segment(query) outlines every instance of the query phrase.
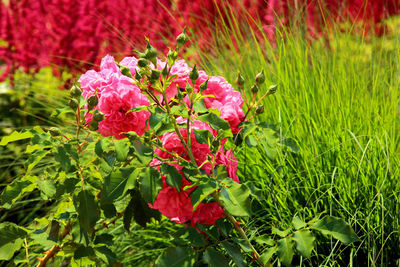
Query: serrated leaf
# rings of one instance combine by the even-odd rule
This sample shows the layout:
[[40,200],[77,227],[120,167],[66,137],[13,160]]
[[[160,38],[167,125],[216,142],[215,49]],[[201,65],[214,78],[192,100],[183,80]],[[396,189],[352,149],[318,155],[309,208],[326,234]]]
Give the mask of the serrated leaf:
[[32,133],[28,131],[19,133],[20,132],[14,131],[8,136],[3,136],[0,142],[0,146],[4,146],[11,142],[13,142],[30,138],[34,137]]
[[140,173],[141,177],[140,178],[140,191],[142,195],[146,202],[150,203],[154,202],[158,194],[158,193],[162,188],[162,180],[160,174],[156,169],[149,167],[144,170]]
[[270,247],[264,250],[264,251],[260,257],[261,261],[265,264],[268,264],[273,255],[277,252],[277,248],[275,245],[274,247]]
[[95,254],[95,253],[92,247],[88,247],[81,245],[75,250],[74,255],[74,259],[82,259],[80,258],[91,256]]
[[116,159],[120,162],[124,162],[127,158],[129,151],[129,141],[127,140],[115,140],[114,142],[116,155]]
[[217,190],[217,185],[214,180],[210,180],[200,184],[191,194],[191,199],[193,206],[193,211],[196,209],[199,204],[211,194]]
[[297,216],[293,217],[292,223],[296,230],[298,230],[298,229],[306,227],[307,225],[304,221]]
[[238,237],[234,237],[232,238],[235,243],[239,245],[244,252],[249,253],[253,252],[252,248],[251,247],[245,239],[237,238]]
[[232,243],[227,241],[225,241],[221,243],[221,245],[227,252],[233,260],[237,267],[244,267],[248,266],[244,259],[239,247]]
[[191,267],[194,265],[195,261],[195,257],[193,252],[191,249],[184,247],[173,247],[171,248],[167,248],[161,256],[157,259],[156,264],[157,267]]
[[274,227],[271,227],[271,231],[272,233],[277,235],[283,238],[284,237],[285,237],[291,232],[291,228],[287,229],[283,231],[282,231]]
[[123,220],[124,227],[129,233],[130,231],[130,226],[133,218],[134,208],[134,199],[132,198],[128,204],[126,208],[124,213]]
[[197,113],[204,113],[208,111],[207,107],[205,106],[204,101],[203,99],[200,100],[195,102],[193,106],[193,110]]
[[98,206],[92,193],[88,190],[84,189],[74,198],[74,203],[76,210],[78,214],[80,226],[88,233],[92,232],[96,223],[100,217],[100,212]]
[[300,153],[300,148],[295,140],[291,138],[286,138],[282,140],[281,144],[287,147],[291,152],[296,153]]
[[160,214],[157,210],[153,209],[151,209],[141,196],[140,192],[136,191],[132,194],[132,198],[131,200],[133,212],[133,217],[136,222],[137,223],[143,227],[146,227],[147,223],[151,222],[151,218],[154,218],[158,220],[160,219]]
[[162,164],[161,167],[161,173],[166,176],[166,181],[169,186],[174,187],[176,188],[179,193],[180,191],[182,186],[182,182],[183,182],[182,176],[174,166],[167,164]]
[[280,262],[285,265],[290,265],[292,261],[294,254],[293,246],[293,242],[291,237],[287,237],[277,241],[278,246],[277,247],[277,252]]
[[54,154],[54,159],[58,162],[59,162],[64,171],[68,172],[71,166],[71,160],[67,154],[66,150],[63,146],[59,146]]
[[104,246],[97,246],[99,247],[95,247],[95,254],[105,262],[109,264],[110,267],[115,261],[116,261],[117,257],[115,253],[111,251],[108,247]]
[[206,113],[208,114],[201,115],[196,118],[198,120],[205,122],[209,124],[211,128],[218,131],[219,130],[224,130],[224,137],[231,137],[233,136],[231,131],[229,123],[225,120],[213,113]]
[[15,241],[16,240],[20,238],[22,239],[26,237],[27,236],[27,232],[16,224],[9,222],[2,222],[4,223],[0,223],[0,247],[4,246],[4,245]]
[[208,264],[209,267],[229,267],[229,265],[227,259],[218,251],[212,248],[207,248],[204,254],[203,258],[204,262]]
[[[17,200],[25,193],[33,191],[37,186],[37,184],[29,180],[14,180],[11,184],[7,185],[7,186],[3,191],[1,195],[1,203],[2,207],[8,209],[12,207],[12,204],[14,204],[16,200]],[[36,179],[37,178],[33,176],[29,176],[27,177],[31,177]]]
[[122,168],[109,174],[104,180],[104,185],[101,191],[101,195],[102,201],[111,202],[117,199],[125,194],[127,190],[133,188],[136,177],[137,172],[134,172],[135,169],[131,167],[127,168]]
[[31,155],[30,156],[28,160],[27,160],[25,164],[26,168],[26,174],[29,174],[34,167],[41,161],[41,159],[45,157],[50,151],[39,150]]
[[201,144],[208,144],[214,138],[212,134],[209,130],[203,129],[197,130],[199,129],[193,129],[193,133],[194,131],[196,141]]
[[114,204],[110,202],[104,201],[101,198],[100,200],[100,207],[103,212],[105,217],[107,218],[111,218],[115,217],[117,212]]
[[271,238],[266,235],[260,235],[262,236],[257,236],[255,239],[256,242],[261,245],[273,246],[275,245],[275,241]]
[[38,179],[37,182],[38,187],[40,191],[44,193],[47,197],[52,198],[56,193],[56,187],[54,181],[50,180],[44,180]]
[[333,216],[325,216],[320,220],[310,225],[311,228],[319,231],[324,234],[329,235],[337,239],[346,244],[349,244],[353,242],[359,241],[358,237],[350,226],[350,225],[345,222],[342,218],[338,218]]
[[51,241],[57,242],[59,237],[60,224],[55,220],[52,220],[50,224],[50,228],[49,235],[48,239],[53,240]]
[[105,234],[96,235],[94,242],[94,244],[105,244],[111,246],[113,243],[113,235],[105,233]]
[[198,232],[198,230],[192,227],[188,227],[186,230],[187,235],[185,239],[190,242],[191,245],[195,247],[202,247],[206,245],[206,242],[203,235]]
[[306,258],[310,258],[312,250],[313,251],[315,238],[309,230],[305,229],[302,229],[293,233],[293,240],[295,241],[297,250],[302,256]]
[[220,199],[223,203],[226,210],[234,216],[250,216],[250,192],[248,188],[243,184],[233,183],[231,187],[228,188],[224,187],[220,190],[219,195]]
[[0,247],[0,260],[5,260],[7,261],[11,259],[16,251],[17,251],[22,247],[23,241],[22,239],[17,239],[13,241],[8,243],[1,246]]
[[95,152],[97,156],[101,158],[103,156],[104,148],[105,145],[103,140],[101,138],[97,143],[96,141],[95,148]]

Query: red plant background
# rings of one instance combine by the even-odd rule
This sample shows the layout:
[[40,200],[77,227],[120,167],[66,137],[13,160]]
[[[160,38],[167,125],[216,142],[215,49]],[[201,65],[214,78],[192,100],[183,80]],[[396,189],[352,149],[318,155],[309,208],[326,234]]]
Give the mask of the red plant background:
[[7,3],[0,2],[0,72],[0,80],[12,77],[17,68],[32,74],[45,66],[52,66],[55,74],[60,75],[61,71],[66,70],[75,75],[99,63],[102,57],[107,53],[114,55],[117,59],[132,53],[133,47],[143,47],[145,43],[144,35],[148,37],[153,45],[164,52],[168,44],[185,26],[196,35],[200,48],[208,49],[214,25],[224,19],[227,23],[229,15],[234,15],[238,21],[250,22],[250,26],[256,26],[253,19],[261,24],[264,32],[270,40],[274,39],[276,28],[296,23],[306,26],[310,37],[318,37],[326,24],[345,21],[360,22],[364,33],[383,34],[386,28],[380,23],[384,18],[399,13],[400,3],[396,0],[255,0],[199,0],[195,1],[175,0],[89,0],[85,1],[73,0],[11,0]]

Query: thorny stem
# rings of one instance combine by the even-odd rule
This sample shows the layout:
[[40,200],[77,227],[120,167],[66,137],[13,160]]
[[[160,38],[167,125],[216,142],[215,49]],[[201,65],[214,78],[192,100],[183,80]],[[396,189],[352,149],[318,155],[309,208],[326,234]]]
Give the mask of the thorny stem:
[[[39,262],[37,266],[38,267],[42,267],[46,266],[46,263],[56,255],[61,249],[62,248],[58,245],[54,245],[50,250],[45,252],[46,255],[42,258],[38,258]],[[65,227],[62,233],[61,232],[60,240],[63,240],[67,234],[71,231],[72,227],[72,224],[70,220]]]

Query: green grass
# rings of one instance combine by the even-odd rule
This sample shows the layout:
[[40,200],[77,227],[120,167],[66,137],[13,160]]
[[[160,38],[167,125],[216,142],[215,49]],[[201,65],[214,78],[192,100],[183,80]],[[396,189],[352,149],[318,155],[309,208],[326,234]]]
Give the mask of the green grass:
[[308,220],[322,212],[344,218],[356,231],[362,241],[347,247],[325,237],[320,237],[313,257],[309,260],[297,259],[297,263],[306,265],[347,266],[394,266],[400,260],[400,201],[399,197],[400,187],[398,180],[400,176],[400,95],[399,68],[400,58],[399,41],[394,33],[384,38],[369,37],[368,42],[354,35],[336,32],[327,40],[323,38],[311,43],[299,34],[285,34],[285,40],[279,38],[273,46],[256,41],[251,35],[235,34],[223,27],[216,35],[213,56],[202,54],[204,65],[207,70],[226,77],[233,85],[239,69],[247,81],[247,90],[254,84],[254,75],[264,68],[266,77],[266,83],[259,94],[263,94],[271,84],[278,84],[278,92],[264,101],[265,112],[259,119],[278,124],[282,135],[296,139],[302,151],[296,155],[283,151],[275,161],[269,160],[262,149],[242,150],[239,164],[241,180],[258,181],[266,197],[262,203],[261,212],[251,220],[251,225],[254,231],[269,233],[272,225],[286,230],[295,214]]

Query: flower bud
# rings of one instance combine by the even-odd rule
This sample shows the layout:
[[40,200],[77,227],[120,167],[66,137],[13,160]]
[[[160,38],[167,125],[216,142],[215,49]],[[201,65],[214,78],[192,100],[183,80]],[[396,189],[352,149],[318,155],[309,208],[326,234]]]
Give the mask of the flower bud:
[[252,94],[257,94],[259,90],[257,85],[253,85],[253,87],[251,89]]
[[56,137],[61,135],[61,130],[60,132],[59,128],[55,127],[51,127],[49,130],[50,135],[54,137]]
[[185,29],[184,29],[182,33],[178,35],[176,39],[177,43],[177,47],[178,49],[180,48],[187,42],[188,38],[186,34]]
[[148,61],[146,59],[142,58],[141,57],[138,61],[138,63],[137,63],[139,67],[144,68],[148,66]]
[[89,128],[90,130],[94,131],[98,130],[99,126],[99,122],[94,120],[93,119],[90,123]]
[[262,84],[266,81],[265,80],[264,70],[261,71],[261,72],[257,74],[255,80],[257,85],[261,85]]
[[213,154],[217,153],[218,150],[220,145],[220,140],[216,139],[215,138],[212,142],[211,147],[211,151]]
[[132,78],[132,75],[129,68],[125,66],[120,66],[121,73],[126,76]]
[[185,97],[184,96],[180,89],[178,87],[177,93],[177,97],[180,101],[181,100]]
[[200,93],[201,93],[205,90],[207,89],[207,85],[208,85],[209,78],[207,78],[207,80],[200,85]]
[[93,120],[98,122],[102,121],[105,117],[104,113],[103,113],[100,111],[99,110],[95,110],[94,114],[93,115]]
[[98,99],[97,95],[93,95],[89,97],[87,101],[88,105],[88,110],[92,110],[98,103]]
[[140,81],[142,77],[141,76],[138,71],[136,71],[135,76],[135,80]]
[[151,46],[149,41],[148,40],[147,47],[147,48],[145,52],[145,58],[150,60],[156,58],[157,56],[157,50]]
[[239,71],[238,76],[236,80],[236,84],[240,87],[243,87],[245,82],[244,78],[241,74]]
[[268,90],[268,95],[273,94],[277,91],[277,85],[271,85]]
[[68,105],[72,110],[76,111],[78,109],[79,105],[79,102],[75,99],[73,98],[69,100]]
[[79,98],[81,96],[82,92],[82,91],[77,85],[73,85],[70,90],[70,93],[71,97],[75,98]]
[[153,70],[152,71],[150,77],[150,81],[155,81],[160,79],[161,72],[159,70],[155,69]]
[[169,71],[168,70],[168,64],[165,64],[165,65],[162,71],[162,76],[165,77],[167,76]]
[[256,108],[256,114],[262,114],[264,111],[264,106],[262,105],[258,105]]
[[196,64],[191,71],[190,70],[189,77],[192,80],[193,86],[195,82],[198,78],[199,76],[198,70],[197,72]]
[[169,50],[169,52],[167,54],[167,58],[172,61],[175,61],[178,57],[178,53],[174,50],[175,51]]

